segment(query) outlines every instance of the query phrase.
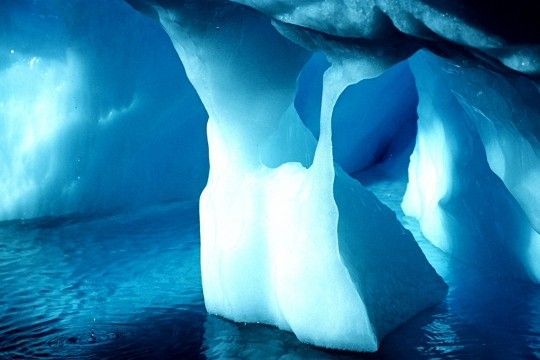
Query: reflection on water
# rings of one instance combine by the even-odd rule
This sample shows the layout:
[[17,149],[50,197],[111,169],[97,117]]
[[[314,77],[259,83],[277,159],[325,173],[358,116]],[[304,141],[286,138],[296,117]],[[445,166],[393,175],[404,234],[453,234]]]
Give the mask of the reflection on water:
[[179,204],[150,209],[133,214],[100,218],[78,218],[44,219],[36,221],[4,223],[0,228],[0,352],[3,356],[86,358],[116,358],[120,355],[128,357],[168,354],[198,353],[202,339],[202,325],[206,316],[202,300],[198,254],[198,221],[196,209]]
[[[450,290],[445,302],[421,314],[387,337],[378,353],[366,355],[322,350],[298,342],[293,335],[271,327],[253,324],[238,324],[205,314],[200,281],[198,223],[197,208],[192,204],[169,204],[132,213],[94,218],[66,217],[0,224],[0,358],[40,357],[77,359],[162,358],[285,358],[289,359],[416,358],[531,358],[540,356],[540,288],[524,284],[506,283],[477,274],[468,266],[452,261],[420,237],[415,223],[398,212],[401,219],[413,232],[430,260],[449,283]],[[388,183],[375,186],[372,190],[392,207],[399,203],[400,186]]]
[[[393,210],[402,224],[411,231],[429,261],[450,287],[444,303],[425,313],[433,311],[432,316],[420,315],[388,338],[399,342],[404,330],[412,326],[411,322],[420,321],[423,317],[429,322],[422,328],[430,346],[421,349],[422,355],[429,353],[431,357],[440,357],[502,359],[539,357],[538,346],[540,330],[538,322],[538,304],[536,312],[530,303],[537,304],[540,299],[540,287],[529,284],[496,277],[492,274],[481,272],[475,268],[475,264],[469,264],[448,256],[423,237],[416,220],[404,215],[400,205],[406,186],[406,181],[391,180],[374,182],[368,186],[380,200]],[[421,354],[410,354],[417,356]]]

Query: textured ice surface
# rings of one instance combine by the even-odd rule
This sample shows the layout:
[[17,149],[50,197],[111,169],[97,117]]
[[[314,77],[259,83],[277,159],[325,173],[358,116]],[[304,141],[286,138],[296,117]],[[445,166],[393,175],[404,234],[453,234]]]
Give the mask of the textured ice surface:
[[520,0],[512,3],[483,1],[379,0],[355,1],[351,0],[232,0],[255,8],[283,22],[332,36],[332,40],[340,36],[343,42],[351,44],[357,38],[362,47],[375,45],[383,47],[391,43],[395,48],[426,47],[451,57],[473,57],[492,66],[503,66],[523,73],[539,75],[540,71],[540,27],[537,20],[539,7],[534,1]]
[[446,286],[428,263],[410,233],[401,226],[393,213],[357,182],[335,167],[332,152],[332,114],[336,101],[346,87],[359,81],[379,74],[379,69],[366,66],[365,62],[334,59],[333,66],[324,73],[319,142],[302,123],[293,107],[297,76],[308,57],[307,53],[280,36],[264,18],[242,7],[193,5],[166,10],[158,8],[159,18],[170,36],[210,116],[207,129],[210,154],[210,179],[200,199],[202,280],[206,306],[209,312],[237,321],[268,323],[293,332],[303,342],[331,348],[374,351],[383,336],[419,311],[439,301],[445,294]]
[[97,212],[180,199],[196,199],[206,179],[208,165],[205,135],[206,112],[186,78],[174,49],[158,24],[134,10],[122,1],[91,1],[71,0],[63,4],[57,2],[24,0],[0,2],[1,31],[0,43],[0,220],[62,214]]
[[523,79],[504,78],[488,71],[454,67],[426,52],[414,57],[411,62],[420,97],[418,133],[416,147],[412,155],[409,170],[409,183],[403,205],[405,213],[419,219],[424,235],[440,248],[451,253],[457,258],[475,264],[480,268],[504,276],[512,276],[540,281],[540,237],[538,233],[538,218],[540,207],[537,188],[540,184],[539,169],[538,123],[539,113],[532,105],[540,97],[531,90],[532,84]]

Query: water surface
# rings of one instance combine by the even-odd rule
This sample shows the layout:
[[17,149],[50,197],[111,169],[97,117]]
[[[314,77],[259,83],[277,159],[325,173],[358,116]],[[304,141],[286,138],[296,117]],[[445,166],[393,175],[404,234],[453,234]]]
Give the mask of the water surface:
[[429,259],[450,285],[449,294],[443,303],[422,313],[387,337],[378,353],[369,355],[321,350],[298,342],[294,336],[268,326],[234,323],[206,314],[203,302],[200,277],[198,211],[195,204],[176,203],[152,207],[141,211],[98,217],[66,217],[0,223],[0,358],[128,359],[201,358],[303,359],[402,358],[434,359],[439,358],[476,358],[499,359],[540,357],[540,289],[526,284],[511,283],[477,274],[470,265],[454,261],[422,239],[415,222],[404,217],[398,206],[403,187],[395,183],[381,183],[371,186],[373,191],[398,213],[398,217],[412,230]]

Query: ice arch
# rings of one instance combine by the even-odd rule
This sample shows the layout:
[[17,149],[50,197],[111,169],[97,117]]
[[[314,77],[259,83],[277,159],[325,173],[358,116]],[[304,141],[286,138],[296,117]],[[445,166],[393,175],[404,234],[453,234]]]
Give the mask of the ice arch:
[[[376,76],[422,47],[456,60],[453,64],[428,55],[416,55],[411,61],[420,96],[418,137],[409,170],[410,181],[402,208],[420,221],[424,235],[446,252],[495,274],[537,281],[540,277],[539,206],[538,83],[529,80],[539,76],[538,31],[510,33],[487,24],[477,28],[461,10],[434,0],[396,1],[238,1],[274,17],[273,28],[266,17],[227,1],[154,1],[140,8],[157,16],[168,31],[211,118],[208,125],[212,170],[201,201],[204,292],[209,310],[239,321],[262,321],[293,331],[301,340],[322,346],[373,351],[382,337],[406,319],[442,297],[445,287],[393,214],[337,165],[336,159],[349,174],[373,165],[385,136],[394,137],[401,122],[370,116],[371,124],[381,126],[372,137],[360,137],[368,126],[339,116],[346,98]],[[141,19],[114,28],[122,42],[144,51],[127,54],[133,76],[120,76],[111,90],[102,82],[129,62],[116,55],[114,61],[96,62],[101,49],[113,50],[104,21],[114,23],[128,11],[100,0],[87,7],[98,14],[82,28],[72,25],[68,34],[46,31],[59,46],[48,56],[31,56],[0,45],[0,65],[9,65],[0,74],[5,90],[0,96],[0,116],[4,117],[1,151],[9,154],[0,166],[3,194],[0,215],[3,219],[82,211],[101,211],[127,204],[145,204],[154,199],[171,199],[171,195],[192,194],[197,190],[176,184],[172,177],[157,175],[127,160],[134,153],[126,151],[121,166],[107,160],[127,142],[117,141],[129,128],[129,141],[147,140],[147,130],[154,127],[147,117],[162,124],[156,139],[183,130],[169,113],[203,114],[193,97],[182,103],[162,95],[189,91],[189,86],[179,88],[162,67],[156,74],[153,61],[133,61],[147,55],[177,60],[160,31],[142,38],[132,28],[153,29]],[[298,77],[310,54],[276,34],[274,27],[286,38],[312,51],[324,50],[332,66],[317,73],[322,93],[316,116],[300,121],[293,102]],[[152,164],[162,156],[159,147],[149,143],[136,160]],[[179,154],[183,162],[201,163],[206,158],[200,148]],[[71,19],[84,1],[73,1],[78,6],[64,8],[63,19]],[[183,185],[201,184],[202,174],[191,173],[192,178]],[[124,121],[128,114],[142,120],[136,128]],[[161,86],[148,90],[157,73],[164,81]],[[76,43],[81,58],[63,50]],[[91,101],[78,103],[86,91],[94,92]],[[24,30],[20,39],[6,39],[24,48]],[[70,114],[68,100],[82,108]],[[168,172],[168,163],[153,169]],[[361,152],[347,153],[359,143]],[[179,148],[171,141],[165,151]],[[496,74],[477,65],[506,73]],[[333,147],[332,131],[339,142]],[[87,150],[95,143],[98,151]]]
[[[444,292],[444,286],[427,263],[409,234],[377,199],[335,165],[331,120],[339,97],[355,83],[377,75],[424,47],[451,60],[424,60],[420,54],[411,60],[420,98],[418,136],[409,167],[409,182],[402,209],[419,220],[425,237],[451,255],[497,275],[538,281],[538,200],[536,194],[538,154],[536,120],[517,121],[503,118],[511,116],[499,94],[489,103],[477,90],[483,85],[464,86],[468,76],[485,82],[499,81],[493,70],[506,74],[508,80],[518,74],[534,79],[539,74],[537,41],[516,30],[515,34],[492,26],[505,11],[493,13],[484,24],[476,24],[470,17],[482,7],[471,6],[471,15],[460,8],[425,0],[410,2],[367,1],[361,4],[347,1],[236,1],[274,17],[272,25],[286,38],[307,50],[325,52],[332,66],[321,75],[322,93],[320,113],[307,106],[308,117],[320,118],[320,128],[300,119],[292,105],[296,78],[307,60],[306,53],[277,35],[263,16],[227,1],[133,1],[137,7],[156,16],[167,30],[210,116],[208,131],[211,169],[209,180],[201,198],[202,265],[205,300],[209,311],[239,321],[262,321],[294,332],[302,341],[329,347],[360,350],[374,350],[382,336],[417,311],[437,301]],[[350,173],[375,163],[367,150],[360,156],[340,156],[340,161]],[[367,148],[373,151],[399,122],[390,121]],[[535,93],[534,83],[524,78],[522,86]],[[507,20],[513,24],[521,23],[520,15],[510,14]],[[514,97],[509,103],[524,107],[528,101]],[[394,304],[396,292],[405,299],[399,307]],[[480,66],[491,70],[466,70],[459,76],[448,75]],[[489,114],[489,108],[507,110],[502,114]],[[428,297],[420,287],[434,289]],[[520,167],[512,165],[516,158],[522,159]],[[319,136],[317,142],[305,126]],[[346,136],[343,144],[355,138]],[[501,221],[493,226],[493,218]]]
[[[470,16],[457,9],[455,14],[438,12],[433,2],[418,0],[418,9],[411,9],[409,3],[396,2],[394,7],[383,1],[354,4],[343,1],[314,1],[296,7],[286,1],[279,11],[268,2],[260,3],[246,2],[283,21],[273,23],[283,35],[311,50],[322,50],[328,54],[347,54],[351,57],[367,59],[382,70],[410,55],[420,99],[418,137],[409,168],[409,183],[403,205],[405,213],[418,219],[425,237],[455,258],[480,268],[492,276],[526,280],[538,283],[540,237],[537,226],[540,203],[536,189],[540,186],[538,150],[539,127],[537,68],[540,38],[531,38],[524,34],[508,34],[500,29],[478,28],[469,23]],[[418,38],[426,28],[434,32],[423,45],[432,51],[442,53],[429,41],[441,37],[444,59],[424,51],[412,57]],[[388,25],[380,11],[390,18],[402,34],[397,34],[392,26],[385,28],[391,32],[376,32]],[[526,23],[530,20],[521,11],[505,20]],[[344,11],[348,14],[335,20],[333,11]],[[505,60],[511,59],[522,61],[515,67]],[[477,54],[468,54],[463,45],[473,48]],[[494,63],[489,53],[497,55],[499,63]],[[348,30],[342,33],[338,27],[345,24]],[[476,57],[486,49],[488,57]],[[464,8],[474,11],[480,10],[472,5]],[[401,7],[404,12],[393,12]],[[330,27],[333,22],[338,29]]]
[[201,262],[205,303],[209,312],[238,321],[268,323],[293,332],[303,342],[331,348],[374,352],[384,335],[421,310],[440,301],[446,292],[446,286],[426,260],[410,233],[400,225],[394,214],[358,183],[337,167],[333,160],[331,119],[335,103],[345,88],[363,79],[379,75],[385,67],[368,59],[353,59],[335,54],[331,57],[332,66],[324,73],[319,136],[318,142],[300,120],[293,106],[297,76],[310,55],[280,35],[264,17],[245,7],[219,2],[188,2],[173,6],[152,8],[172,40],[190,79],[198,92],[209,115],[208,134],[210,161],[209,179],[200,201],[201,235]]
[[[369,169],[389,156],[396,158],[410,155],[403,148],[413,145],[416,130],[418,98],[414,78],[407,61],[403,61],[390,68],[376,78],[364,80],[346,88],[337,101],[332,114],[333,158],[349,175]],[[316,52],[304,67],[299,77],[295,106],[304,124],[315,136],[319,137],[319,129],[323,74],[330,64],[323,53]]]

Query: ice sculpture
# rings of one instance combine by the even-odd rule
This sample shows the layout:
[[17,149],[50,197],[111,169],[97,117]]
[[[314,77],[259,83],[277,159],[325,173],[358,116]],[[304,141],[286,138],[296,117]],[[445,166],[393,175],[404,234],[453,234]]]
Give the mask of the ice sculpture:
[[208,183],[200,199],[202,276],[205,301],[208,311],[236,321],[268,323],[293,332],[303,342],[331,348],[365,351],[374,351],[383,336],[419,311],[440,301],[446,291],[446,286],[428,263],[409,232],[398,223],[394,214],[358,183],[333,164],[331,114],[337,99],[347,86],[380,73],[378,64],[335,57],[332,66],[324,75],[320,130],[318,142],[301,122],[293,106],[297,77],[308,56],[306,52],[279,35],[266,19],[250,10],[236,5],[190,3],[172,8],[155,8],[161,22],[170,36],[209,114],[208,135],[211,168]]
[[411,61],[420,97],[418,135],[409,170],[409,183],[403,204],[404,213],[419,218],[424,235],[436,245],[457,258],[498,276],[510,276],[540,282],[540,236],[538,232],[538,216],[540,212],[540,203],[537,190],[540,183],[540,148],[537,138],[539,113],[531,104],[530,91],[518,91],[533,85],[526,80],[508,78],[480,69],[457,67],[425,52],[415,56]]

